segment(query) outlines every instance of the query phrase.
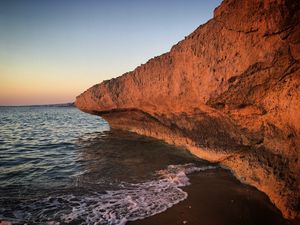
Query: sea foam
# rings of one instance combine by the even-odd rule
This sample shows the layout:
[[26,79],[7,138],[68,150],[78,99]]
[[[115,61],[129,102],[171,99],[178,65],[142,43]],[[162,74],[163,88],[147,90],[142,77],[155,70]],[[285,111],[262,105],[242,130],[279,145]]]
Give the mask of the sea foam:
[[[212,166],[202,167],[197,167],[192,164],[185,164],[183,165],[170,165],[164,170],[157,171],[157,179],[151,181],[135,184],[124,183],[123,188],[119,190],[107,191],[103,193],[94,193],[89,195],[81,196],[68,195],[52,197],[39,201],[38,205],[42,205],[47,208],[56,212],[53,218],[45,211],[41,210],[34,218],[26,218],[37,223],[42,222],[48,224],[66,224],[70,223],[74,224],[90,224],[113,225],[123,225],[127,222],[145,218],[162,212],[187,198],[188,194],[180,188],[190,184],[189,179],[187,175],[194,172],[216,168]],[[71,206],[67,211],[65,206]],[[32,204],[30,208],[35,208]]]

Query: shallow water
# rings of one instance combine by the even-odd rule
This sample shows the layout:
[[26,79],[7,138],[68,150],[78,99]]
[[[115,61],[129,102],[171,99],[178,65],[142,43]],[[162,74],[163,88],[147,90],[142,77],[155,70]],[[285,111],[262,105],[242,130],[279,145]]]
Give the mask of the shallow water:
[[180,188],[189,184],[188,174],[208,170],[217,166],[198,159],[186,152],[156,140],[125,132],[110,130],[109,125],[101,118],[83,113],[73,107],[0,107],[0,220],[12,221],[16,223],[45,224],[124,224],[128,221],[144,218],[163,211],[186,198],[188,194]]

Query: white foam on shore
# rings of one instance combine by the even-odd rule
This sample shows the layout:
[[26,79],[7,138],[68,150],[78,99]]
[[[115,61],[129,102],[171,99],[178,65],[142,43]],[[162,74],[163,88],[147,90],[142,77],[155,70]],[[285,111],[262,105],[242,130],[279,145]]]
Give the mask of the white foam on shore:
[[67,223],[77,220],[84,220],[84,224],[118,225],[124,225],[128,221],[132,221],[145,218],[162,212],[174,205],[187,198],[187,193],[180,188],[190,184],[187,175],[193,172],[215,168],[216,167],[196,167],[192,164],[187,164],[183,165],[170,165],[166,170],[157,171],[161,178],[157,180],[138,184],[130,184],[125,190],[109,191],[105,194],[81,198],[77,207],[73,207],[72,212],[69,213],[62,216],[62,220]]
[[[157,172],[158,177],[156,180],[135,184],[124,184],[124,189],[112,191],[108,191],[104,193],[97,193],[81,196],[66,195],[46,198],[38,202],[38,205],[42,205],[44,209],[39,211],[38,215],[32,216],[35,218],[26,218],[38,222],[42,222],[48,224],[67,224],[71,223],[82,224],[120,225],[124,225],[128,221],[132,221],[145,218],[162,212],[187,198],[188,194],[180,188],[190,184],[187,175],[194,172],[217,168],[213,166],[197,167],[192,164],[186,164],[184,165],[170,165],[165,169]],[[44,211],[46,207],[55,210],[55,214],[53,217]],[[36,207],[32,205],[28,207],[32,209]],[[67,205],[69,209],[65,209]]]

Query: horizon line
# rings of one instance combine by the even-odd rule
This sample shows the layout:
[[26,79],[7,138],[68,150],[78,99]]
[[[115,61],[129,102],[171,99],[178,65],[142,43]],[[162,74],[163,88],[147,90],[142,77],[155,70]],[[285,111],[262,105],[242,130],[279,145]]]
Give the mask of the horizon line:
[[23,105],[0,105],[0,107],[31,107],[46,106],[62,106],[66,105],[71,106],[75,106],[75,104],[74,103],[76,102],[67,102],[65,103],[58,103],[42,104],[31,104],[25,105],[27,104]]

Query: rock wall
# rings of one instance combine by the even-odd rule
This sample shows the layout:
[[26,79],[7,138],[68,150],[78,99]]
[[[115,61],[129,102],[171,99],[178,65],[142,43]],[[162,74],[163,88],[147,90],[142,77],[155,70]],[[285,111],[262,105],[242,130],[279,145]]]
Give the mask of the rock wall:
[[191,34],[171,48],[170,52],[154,58],[134,70],[114,79],[103,82],[92,87],[77,97],[75,104],[82,111],[99,115],[107,120],[113,128],[123,129],[164,140],[170,143],[186,148],[199,157],[212,161],[216,161],[232,170],[240,180],[256,187],[267,194],[271,200],[281,211],[286,218],[300,218],[300,155],[299,151],[300,139],[300,0],[225,0],[214,12],[214,18],[199,27]]

